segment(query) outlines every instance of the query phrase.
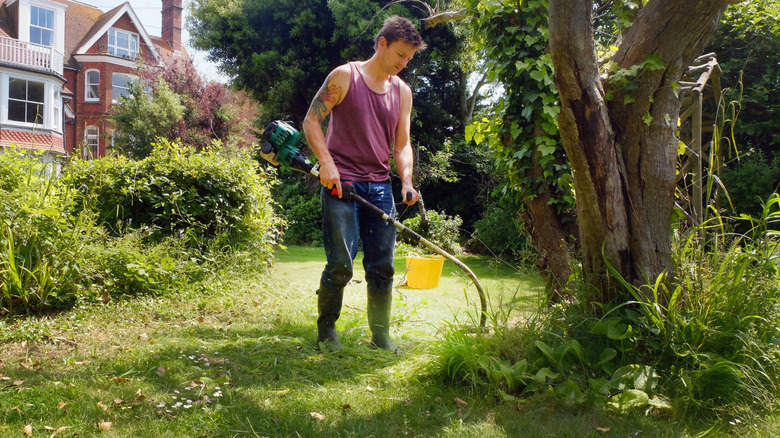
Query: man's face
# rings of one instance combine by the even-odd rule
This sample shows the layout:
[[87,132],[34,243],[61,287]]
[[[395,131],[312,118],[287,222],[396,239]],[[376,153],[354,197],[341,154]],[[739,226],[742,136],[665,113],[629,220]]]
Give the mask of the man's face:
[[416,47],[403,40],[398,40],[388,45],[386,40],[383,36],[379,42],[378,48],[382,60],[382,64],[386,72],[391,75],[397,75],[411,60],[416,52]]

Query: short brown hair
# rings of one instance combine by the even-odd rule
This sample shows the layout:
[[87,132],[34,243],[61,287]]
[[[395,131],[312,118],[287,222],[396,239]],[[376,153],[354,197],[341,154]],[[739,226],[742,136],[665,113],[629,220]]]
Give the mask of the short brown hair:
[[399,40],[403,40],[407,43],[415,47],[418,51],[426,48],[426,44],[412,22],[406,18],[395,15],[385,20],[382,28],[376,36],[374,40],[376,48],[381,37],[386,39],[388,45]]

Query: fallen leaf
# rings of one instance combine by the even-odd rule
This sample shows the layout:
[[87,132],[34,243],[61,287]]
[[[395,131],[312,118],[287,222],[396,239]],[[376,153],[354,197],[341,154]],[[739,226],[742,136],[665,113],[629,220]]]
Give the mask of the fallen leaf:
[[290,389],[288,388],[286,389],[282,389],[284,390],[277,391],[277,395],[284,395],[290,392]]
[[24,428],[24,432],[27,436],[31,437],[32,435],[32,426],[30,425],[26,425]]
[[203,323],[204,321],[204,317],[202,316],[201,315],[198,319],[199,323]]
[[462,419],[463,417],[462,411],[460,407],[459,407],[456,413],[457,418]]
[[366,391],[371,392],[375,391],[375,389],[370,386],[366,386]]
[[166,371],[165,367],[161,366],[156,369],[156,372],[158,376],[162,376],[164,375]]
[[98,299],[101,304],[108,304],[110,301],[110,297],[108,292],[106,291],[100,295],[99,299]]
[[453,400],[454,403],[460,406],[464,406],[464,407],[469,405],[469,403],[457,397],[456,396]]
[[125,402],[125,401],[120,398],[118,398],[118,397],[114,399],[114,403],[117,404],[121,404]]
[[[71,426],[64,426],[57,428],[50,436],[50,438],[53,438],[60,433],[71,428]],[[47,428],[47,430],[53,430],[53,428]]]
[[19,380],[15,380],[12,384],[12,386],[20,386],[26,381],[23,379],[17,379]]
[[323,415],[319,413],[315,412],[311,412],[310,414],[312,418],[322,421],[325,420],[326,417]]
[[149,338],[148,342],[151,344],[156,344],[156,342],[153,338]]
[[89,361],[77,361],[73,363],[76,365],[83,365],[88,364],[91,362]]
[[124,377],[114,377],[113,380],[118,383],[123,383],[127,381],[128,381],[128,379]]
[[97,406],[101,408],[103,411],[107,411],[108,407],[107,405],[106,405],[102,402],[97,402]]
[[63,409],[67,404],[66,402],[62,401],[60,401],[58,405],[58,409]]
[[350,405],[351,404],[344,404],[342,407],[343,410],[347,411],[352,409]]
[[198,380],[194,380],[190,382],[190,387],[205,387],[205,385],[203,381]]
[[113,423],[102,420],[96,425],[98,426],[99,430],[106,431],[110,430],[112,426],[112,424]]
[[605,428],[601,427],[597,427],[594,429],[598,432],[607,433],[611,431],[611,428],[607,427]]
[[440,403],[444,400],[443,399],[442,397],[436,397],[434,400],[435,402]]

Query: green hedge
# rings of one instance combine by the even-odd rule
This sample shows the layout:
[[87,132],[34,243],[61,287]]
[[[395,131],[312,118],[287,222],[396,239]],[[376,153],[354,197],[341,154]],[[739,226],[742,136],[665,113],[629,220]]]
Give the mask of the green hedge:
[[201,248],[226,246],[232,248],[259,243],[268,250],[277,243],[281,222],[274,213],[270,189],[273,179],[266,173],[257,171],[257,163],[247,154],[231,159],[223,156],[217,148],[199,152],[194,149],[162,141],[146,159],[135,161],[122,157],[112,157],[89,161],[75,160],[67,170],[64,180],[76,190],[75,210],[86,209],[96,212],[100,222],[113,235],[118,236],[127,228],[149,230],[149,241],[156,242],[168,237],[184,238],[191,247]]

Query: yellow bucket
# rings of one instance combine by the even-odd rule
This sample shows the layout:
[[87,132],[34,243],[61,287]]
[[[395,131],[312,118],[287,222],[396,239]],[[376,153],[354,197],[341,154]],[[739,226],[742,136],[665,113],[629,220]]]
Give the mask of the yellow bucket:
[[416,289],[432,289],[437,287],[442,273],[444,260],[442,256],[425,257],[424,256],[406,256],[406,271],[407,279],[406,286]]

